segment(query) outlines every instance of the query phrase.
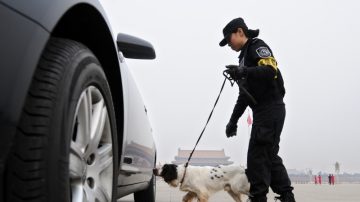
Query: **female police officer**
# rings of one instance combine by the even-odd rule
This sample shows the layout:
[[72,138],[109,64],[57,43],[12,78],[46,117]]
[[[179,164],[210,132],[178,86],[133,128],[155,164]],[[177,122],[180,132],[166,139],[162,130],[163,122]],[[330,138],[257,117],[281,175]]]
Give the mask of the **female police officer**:
[[277,199],[279,199],[283,202],[295,202],[294,196],[292,192],[293,188],[281,158],[278,156],[280,137],[285,117],[285,106],[283,99],[285,92],[282,76],[277,66],[277,63],[269,46],[263,40],[256,38],[260,30],[252,30],[248,28],[242,18],[236,18],[231,21],[224,27],[223,32],[224,37],[219,45],[224,47],[227,43],[234,51],[241,52],[239,58],[239,65],[233,65],[227,66],[227,73],[239,84],[240,92],[235,106],[229,122],[226,127],[226,135],[229,137],[236,135],[238,120],[248,105],[252,108],[254,119],[253,126],[249,143],[246,173],[251,184],[250,193],[250,198],[251,202],[267,202],[266,195],[270,186],[274,192],[280,195]]

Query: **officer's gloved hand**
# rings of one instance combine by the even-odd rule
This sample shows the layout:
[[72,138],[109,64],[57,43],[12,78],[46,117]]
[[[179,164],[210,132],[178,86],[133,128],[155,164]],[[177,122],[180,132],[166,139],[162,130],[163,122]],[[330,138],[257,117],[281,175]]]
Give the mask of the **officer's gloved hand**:
[[228,69],[225,70],[230,76],[233,80],[237,80],[241,79],[241,78],[246,76],[246,72],[244,67],[240,67],[239,65],[226,65],[226,68]]
[[235,123],[229,122],[226,127],[226,135],[229,139],[229,137],[236,136],[237,130],[237,124]]

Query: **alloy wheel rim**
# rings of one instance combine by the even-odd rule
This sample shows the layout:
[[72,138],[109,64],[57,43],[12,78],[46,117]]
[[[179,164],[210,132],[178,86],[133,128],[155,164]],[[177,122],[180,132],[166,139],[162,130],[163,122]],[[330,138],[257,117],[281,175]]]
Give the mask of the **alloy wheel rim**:
[[93,86],[88,86],[81,94],[77,103],[72,130],[73,132],[70,146],[69,167],[70,185],[72,201],[75,202],[106,202],[111,201],[113,180],[113,166],[112,135],[110,121],[105,101],[99,89]]

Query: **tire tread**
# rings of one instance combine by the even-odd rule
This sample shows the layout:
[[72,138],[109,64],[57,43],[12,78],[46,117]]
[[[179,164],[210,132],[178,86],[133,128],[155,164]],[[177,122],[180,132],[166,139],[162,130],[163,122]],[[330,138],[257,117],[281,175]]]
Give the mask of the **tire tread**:
[[77,42],[65,39],[51,38],[46,47],[35,72],[32,83],[31,83],[20,121],[18,125],[13,147],[12,152],[9,157],[6,170],[7,180],[6,178],[7,190],[6,201],[20,201],[24,202],[39,201],[47,201],[46,190],[47,183],[46,178],[46,159],[45,155],[48,148],[49,129],[51,118],[55,104],[56,96],[59,95],[59,83],[63,78],[65,69],[75,55],[87,48]]

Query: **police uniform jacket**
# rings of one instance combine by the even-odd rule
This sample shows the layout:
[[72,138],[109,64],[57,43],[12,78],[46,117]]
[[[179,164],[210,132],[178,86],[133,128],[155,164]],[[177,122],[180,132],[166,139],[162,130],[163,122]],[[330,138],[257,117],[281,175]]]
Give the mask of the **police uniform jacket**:
[[276,103],[283,103],[283,98],[285,94],[284,82],[280,70],[278,69],[276,60],[270,48],[263,40],[256,38],[249,38],[248,40],[242,49],[239,58],[239,65],[245,67],[245,82],[239,81],[256,100],[256,105],[249,97],[249,96],[240,89],[239,95],[230,120],[233,123],[237,123],[238,119],[243,113],[247,106],[251,107],[254,113],[261,110],[267,106]]

